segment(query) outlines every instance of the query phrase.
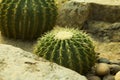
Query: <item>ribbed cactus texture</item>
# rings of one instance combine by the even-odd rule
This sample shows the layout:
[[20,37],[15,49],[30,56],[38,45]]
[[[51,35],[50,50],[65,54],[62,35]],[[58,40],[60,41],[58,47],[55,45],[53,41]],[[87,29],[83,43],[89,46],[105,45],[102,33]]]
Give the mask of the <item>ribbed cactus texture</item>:
[[96,59],[96,53],[95,53],[93,44],[91,40],[88,35],[76,29],[64,28],[57,28],[59,29],[55,29],[50,32],[46,33],[43,37],[39,38],[37,44],[36,43],[34,53],[41,57],[42,57],[52,62],[54,62],[58,64],[71,69],[74,70],[79,73],[84,74],[88,72],[95,63]]
[[4,35],[4,36],[17,39],[17,38],[24,39],[28,39],[26,40],[33,39],[34,39],[38,37],[43,33],[47,31],[52,29],[55,24],[57,13],[57,8],[55,4],[54,0],[3,0],[0,6],[0,27],[2,35]]

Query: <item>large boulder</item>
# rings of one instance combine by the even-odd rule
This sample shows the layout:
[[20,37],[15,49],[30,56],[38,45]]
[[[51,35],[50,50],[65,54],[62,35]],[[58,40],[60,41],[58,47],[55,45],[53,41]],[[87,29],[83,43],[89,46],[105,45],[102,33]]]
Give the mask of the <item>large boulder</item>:
[[69,1],[65,2],[60,8],[59,6],[58,13],[57,25],[65,27],[65,26],[70,27],[76,27],[80,29],[81,29],[84,22],[88,19],[89,11],[89,4],[87,3],[76,1]]
[[54,63],[52,63],[42,59],[43,58],[39,58],[35,55],[31,53],[25,51],[19,48],[14,47],[9,45],[0,44],[0,80],[88,80],[85,77],[71,70],[58,65]]
[[81,1],[83,0],[69,0],[71,1],[66,1],[66,2],[62,4],[62,6],[58,8],[58,12],[59,10],[58,14],[57,25],[64,26],[62,27],[66,26],[71,27],[76,27],[80,29],[82,29],[83,24],[87,21],[93,20],[100,21],[110,22],[111,23],[116,22],[120,22],[120,5],[112,5],[104,4],[100,4],[93,2],[91,2],[87,0]]
[[89,3],[90,5],[91,10],[90,11],[89,19],[92,20],[101,21],[110,22],[114,23],[112,22],[120,22],[120,5],[107,5],[103,4],[105,5],[101,4],[93,3]]

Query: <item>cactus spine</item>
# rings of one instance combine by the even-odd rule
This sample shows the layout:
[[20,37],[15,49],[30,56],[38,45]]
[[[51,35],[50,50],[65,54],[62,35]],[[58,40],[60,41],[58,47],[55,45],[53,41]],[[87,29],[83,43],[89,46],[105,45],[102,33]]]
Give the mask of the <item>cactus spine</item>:
[[40,38],[39,39],[36,45],[35,44],[35,48],[34,53],[41,57],[42,57],[52,62],[54,62],[58,64],[71,69],[74,70],[79,73],[83,74],[87,73],[90,69],[95,63],[96,59],[96,54],[94,50],[94,47],[90,39],[85,33],[81,32],[80,31],[76,29],[61,28],[59,29],[55,29],[52,31],[47,33],[47,34]]
[[47,31],[52,29],[55,24],[57,13],[57,8],[55,4],[54,0],[3,0],[0,6],[0,27],[2,35],[4,35],[4,36],[17,39],[17,38],[24,39],[34,39],[38,37],[43,33]]

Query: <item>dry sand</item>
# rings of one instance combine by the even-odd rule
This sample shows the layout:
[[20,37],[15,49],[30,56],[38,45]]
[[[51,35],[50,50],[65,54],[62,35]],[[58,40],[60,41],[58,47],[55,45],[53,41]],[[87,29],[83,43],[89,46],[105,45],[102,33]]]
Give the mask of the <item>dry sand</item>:
[[16,47],[19,47],[26,51],[31,52],[33,51],[33,47],[36,42],[37,41],[30,41],[32,42],[28,41],[24,41],[18,40],[9,39],[5,37],[2,36],[0,32],[0,44],[5,44],[12,45]]

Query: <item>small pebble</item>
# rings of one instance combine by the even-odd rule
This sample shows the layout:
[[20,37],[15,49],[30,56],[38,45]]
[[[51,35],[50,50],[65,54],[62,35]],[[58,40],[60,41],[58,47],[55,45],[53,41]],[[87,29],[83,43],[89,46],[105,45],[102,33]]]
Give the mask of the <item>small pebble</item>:
[[120,71],[118,72],[117,72],[115,76],[115,80],[120,80]]
[[104,76],[110,73],[110,69],[108,65],[109,64],[104,63],[100,63],[96,65],[95,72],[98,76]]
[[110,73],[114,75],[119,71],[120,71],[120,66],[119,65],[111,64],[113,65],[109,65],[110,69]]
[[98,61],[98,63],[105,63],[110,64],[110,61],[106,58],[99,58]]
[[103,80],[115,80],[114,76],[112,75],[107,75],[103,77]]
[[101,78],[97,76],[93,75],[94,76],[88,76],[87,79],[90,80],[101,80]]

